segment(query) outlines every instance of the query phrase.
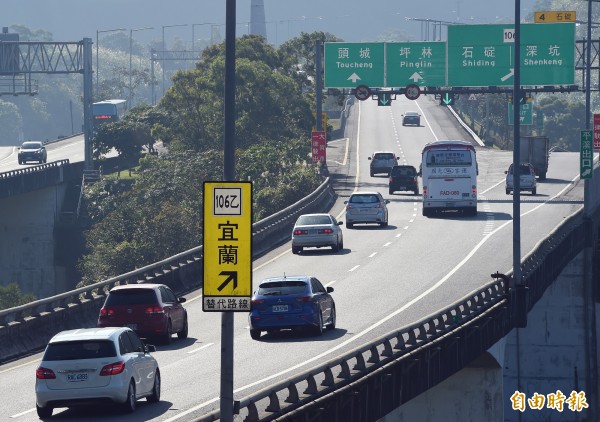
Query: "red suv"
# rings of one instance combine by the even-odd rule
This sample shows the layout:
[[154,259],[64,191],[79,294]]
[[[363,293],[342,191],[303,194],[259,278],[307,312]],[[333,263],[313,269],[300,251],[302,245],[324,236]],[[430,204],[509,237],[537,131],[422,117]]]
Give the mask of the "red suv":
[[129,284],[115,287],[111,289],[100,312],[97,327],[115,327],[126,326],[135,331],[140,337],[149,338],[158,338],[162,343],[169,344],[173,333],[177,333],[178,338],[185,339],[188,335],[188,325],[187,312],[181,304],[187,300],[183,297],[177,298],[173,292],[168,286],[161,284]]

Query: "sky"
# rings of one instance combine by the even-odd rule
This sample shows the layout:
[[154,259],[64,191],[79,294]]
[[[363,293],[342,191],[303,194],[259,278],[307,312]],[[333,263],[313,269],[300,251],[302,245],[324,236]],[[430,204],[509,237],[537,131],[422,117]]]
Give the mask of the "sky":
[[[348,42],[362,42],[377,41],[380,35],[392,31],[403,31],[411,35],[411,41],[426,40],[427,20],[452,22],[489,24],[499,21],[514,21],[514,2],[510,0],[369,0],[264,0],[268,42],[278,45],[302,32],[327,31]],[[33,30],[43,29],[52,33],[55,41],[68,42],[108,35],[108,30],[123,28],[128,34],[131,29],[134,39],[144,42],[162,40],[163,33],[168,46],[176,37],[191,44],[192,39],[210,39],[211,25],[224,25],[226,8],[225,0],[2,0],[2,28],[21,23]],[[248,34],[248,22],[250,18],[250,0],[236,0],[237,23],[236,35]],[[533,10],[535,0],[520,0],[522,17]],[[220,31],[224,34],[224,26],[220,26]]]

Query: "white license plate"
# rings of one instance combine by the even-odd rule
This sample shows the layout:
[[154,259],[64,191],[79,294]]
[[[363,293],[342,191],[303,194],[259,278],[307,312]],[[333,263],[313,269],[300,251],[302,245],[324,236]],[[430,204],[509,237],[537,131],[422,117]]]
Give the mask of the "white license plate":
[[127,324],[126,327],[130,328],[132,330],[137,330],[137,324]]
[[272,311],[275,312],[287,312],[288,310],[288,305],[275,305],[272,307]]
[[88,380],[88,373],[77,373],[73,374],[67,374],[67,381],[70,382],[77,382],[84,381]]

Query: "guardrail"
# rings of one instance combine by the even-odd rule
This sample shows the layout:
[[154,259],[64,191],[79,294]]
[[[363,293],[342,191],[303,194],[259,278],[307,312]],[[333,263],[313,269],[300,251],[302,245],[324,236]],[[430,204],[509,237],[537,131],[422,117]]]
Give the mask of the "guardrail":
[[[154,282],[168,285],[179,295],[202,287],[202,264],[203,258],[202,245],[163,260],[95,284],[19,306],[0,311],[0,363],[43,348],[54,334],[66,329],[95,326],[99,310],[103,303],[106,292],[116,285],[146,282]],[[336,196],[328,177],[313,193],[287,208],[252,225],[253,254],[255,258],[289,239],[294,222],[300,214],[327,211],[335,201]]]
[[38,165],[21,168],[0,173],[0,180],[19,176],[29,174],[45,171],[48,169],[69,164],[69,159],[64,159],[60,160]]

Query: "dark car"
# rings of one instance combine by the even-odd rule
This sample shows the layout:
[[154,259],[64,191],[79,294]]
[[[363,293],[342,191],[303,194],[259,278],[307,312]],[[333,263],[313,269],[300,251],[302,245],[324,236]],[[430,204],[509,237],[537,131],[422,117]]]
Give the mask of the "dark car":
[[187,300],[183,297],[177,298],[173,292],[168,286],[161,284],[142,283],[117,286],[111,289],[100,312],[97,324],[98,327],[118,327],[125,326],[130,328],[144,338],[156,338],[166,344],[171,342],[172,334],[176,333],[179,339],[185,339],[188,335],[188,323],[187,312],[181,304]]
[[330,287],[325,288],[315,276],[301,275],[303,276],[283,276],[267,278],[260,283],[257,290],[252,294],[252,310],[249,315],[250,334],[253,339],[259,339],[263,330],[268,333],[284,329],[299,329],[312,328],[319,336],[323,333],[325,328],[335,329],[336,323],[336,312],[334,300],[330,294],[334,289]]
[[371,161],[370,166],[370,176],[372,177],[376,174],[384,173],[387,175],[389,175],[391,168],[397,164],[398,159],[395,153],[386,151],[378,151],[373,153],[371,157],[367,157]]
[[392,194],[397,191],[412,191],[415,195],[419,194],[417,171],[415,167],[410,165],[399,165],[392,168],[389,179],[389,194]]
[[418,112],[412,111],[407,111],[406,113],[401,116],[403,116],[402,123],[403,126],[409,125],[413,125],[420,126],[420,116]]
[[34,161],[38,162],[39,164],[46,163],[47,159],[47,152],[42,142],[34,141],[28,141],[23,143],[18,152],[18,163],[21,164]]

